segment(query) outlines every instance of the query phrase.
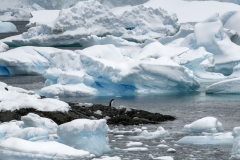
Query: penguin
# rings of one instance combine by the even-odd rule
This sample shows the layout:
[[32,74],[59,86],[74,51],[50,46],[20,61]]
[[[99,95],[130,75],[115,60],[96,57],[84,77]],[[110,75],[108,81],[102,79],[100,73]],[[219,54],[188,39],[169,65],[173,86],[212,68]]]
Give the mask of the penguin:
[[113,107],[112,106],[114,99],[111,99],[110,103],[109,101],[109,107]]

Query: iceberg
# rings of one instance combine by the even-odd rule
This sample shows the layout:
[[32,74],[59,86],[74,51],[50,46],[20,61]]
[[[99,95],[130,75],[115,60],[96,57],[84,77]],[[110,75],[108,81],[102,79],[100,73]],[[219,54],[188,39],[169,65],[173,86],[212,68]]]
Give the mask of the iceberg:
[[28,141],[21,139],[12,137],[5,140],[0,143],[0,153],[1,159],[22,160],[26,160],[39,159],[43,160],[56,159],[77,159],[88,160],[90,156],[90,153],[86,151],[80,150],[78,150],[60,143],[54,141],[42,142],[34,142]]
[[21,119],[23,122],[22,128],[23,126],[23,128],[27,128],[32,127],[41,128],[45,130],[50,134],[56,134],[57,132],[58,125],[52,120],[47,118],[41,117],[39,115],[32,113],[27,114],[26,116],[22,116]]
[[218,14],[216,14],[204,21],[196,24],[195,27],[194,33],[193,33],[189,35],[182,41],[181,46],[188,47],[191,49],[196,49],[200,47],[205,47],[206,51],[212,53],[215,60],[215,65],[214,72],[218,72],[224,74],[224,75],[228,75],[232,74],[233,70],[233,67],[237,65],[239,63],[240,59],[240,46],[237,45],[233,43],[225,33],[223,29],[223,25],[221,20]]
[[57,130],[57,133],[59,137],[59,142],[63,143],[76,149],[78,149],[88,151],[93,154],[97,156],[101,156],[101,155],[110,151],[111,150],[109,146],[108,145],[108,139],[107,135],[108,131],[108,126],[105,119],[98,120],[78,119],[67,123],[65,123],[59,126]]
[[22,35],[10,37],[3,40],[6,44],[13,45],[18,45],[23,46],[23,45],[52,46],[56,46],[78,44],[79,39],[92,35],[96,35],[102,37],[107,35],[111,35],[141,42],[147,39],[152,38],[158,38],[173,35],[179,30],[179,25],[176,23],[177,19],[175,15],[170,15],[162,9],[158,8],[154,9],[150,7],[146,7],[142,5],[134,7],[133,6],[131,10],[127,11],[120,15],[113,14],[109,8],[95,0],[88,1],[83,1],[78,3],[72,7],[66,9],[62,9],[59,13],[58,18],[54,21],[50,23],[43,24],[35,27],[31,27],[27,32],[23,33]]
[[219,133],[211,135],[205,136],[186,136],[176,142],[179,144],[190,144],[201,145],[224,146],[231,146],[233,143],[233,137],[231,132],[227,132],[229,133]]
[[13,23],[9,22],[4,22],[0,21],[0,33],[5,33],[14,32],[18,32],[17,28],[16,27]]
[[[186,48],[182,47],[177,48],[165,47],[158,42],[154,42],[145,46],[139,53],[128,55],[125,50],[120,49],[112,45],[97,45],[73,52],[60,52],[52,53],[49,63],[51,66],[47,69],[43,75],[47,80],[43,89],[41,89],[41,94],[47,97],[60,96],[58,97],[79,96],[106,95],[125,95],[146,94],[150,93],[154,94],[158,93],[175,92],[183,92],[195,90],[199,87],[199,83],[195,80],[192,72],[185,67],[178,64],[171,59],[171,54],[167,55],[169,53],[164,51],[173,51],[172,56],[177,55],[186,50]],[[159,46],[160,50],[156,52],[152,50],[151,46]]]
[[221,123],[219,122],[217,118],[213,117],[205,117],[200,119],[196,121],[195,121],[190,124],[185,125],[182,131],[188,133],[200,133],[205,132],[212,133],[223,132],[224,130]]
[[239,94],[240,92],[240,78],[234,78],[232,79],[226,80],[215,83],[211,85],[206,88],[206,93],[214,94],[213,93],[219,94],[222,93],[235,94]]

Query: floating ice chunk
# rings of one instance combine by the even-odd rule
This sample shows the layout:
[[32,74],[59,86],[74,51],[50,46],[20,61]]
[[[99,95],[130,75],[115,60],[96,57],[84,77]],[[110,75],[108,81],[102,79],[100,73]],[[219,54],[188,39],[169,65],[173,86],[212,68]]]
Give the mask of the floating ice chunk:
[[39,115],[32,113],[27,114],[26,116],[22,116],[21,119],[24,123],[23,126],[24,128],[31,127],[39,127],[44,129],[48,131],[49,134],[55,134],[57,131],[58,125],[52,120],[47,118],[41,117]]
[[117,156],[111,157],[107,156],[103,156],[99,158],[95,158],[92,160],[121,160],[121,158]]
[[160,144],[156,147],[161,148],[169,148],[169,146],[168,145]]
[[233,78],[235,79],[231,79],[218,82],[211,85],[206,88],[206,93],[214,93],[218,94],[222,93],[239,94],[240,92],[240,78]]
[[143,143],[141,142],[129,142],[129,144],[128,142],[126,146],[129,147],[138,147],[143,145]]
[[213,117],[205,117],[203,118],[202,118],[198,120],[193,122],[193,123],[185,125],[183,130],[182,130],[183,132],[192,133],[197,133],[208,132],[210,133],[223,132],[224,130],[221,123],[219,122],[217,118]]
[[77,119],[79,120],[74,120],[70,122],[63,124],[58,127],[57,133],[59,137],[59,141],[69,146],[73,147],[77,149],[82,149],[94,154],[98,156],[100,156],[105,153],[110,151],[110,149],[108,145],[108,139],[107,137],[108,127],[105,120],[104,119],[98,120],[79,119]]
[[154,158],[150,153],[149,158],[152,160],[175,160],[173,158],[169,156],[158,157]]
[[20,131],[21,129],[22,122],[20,121],[10,121],[12,122],[2,123],[0,125],[0,142],[6,135],[11,134],[15,132]]
[[124,151],[131,152],[134,151],[132,152],[139,151],[148,151],[148,148],[144,147],[131,147],[133,148],[121,149]]
[[133,136],[127,137],[130,139],[145,139],[147,140],[152,139],[163,138],[169,136],[169,135],[168,131],[165,131],[163,127],[158,127],[158,129],[154,132],[149,132],[146,130],[145,130],[137,136]]
[[102,111],[98,110],[94,112],[95,114],[102,115]]
[[114,129],[113,134],[118,135],[136,135],[142,132],[142,130],[138,128],[135,128],[130,131],[123,131],[115,130]]
[[30,141],[47,141],[49,135],[47,130],[41,128],[37,128],[29,127],[30,128],[25,128],[21,130],[15,132],[11,134],[9,134],[4,138],[6,139],[12,137],[18,138]]
[[4,22],[0,21],[0,33],[5,33],[14,32],[18,32],[17,28],[16,27],[13,23],[9,22]]
[[88,151],[78,150],[60,143],[54,141],[44,142],[32,142],[17,138],[9,138],[0,143],[0,155],[2,159],[8,159],[15,160],[22,159],[26,160],[35,159],[40,159],[44,160],[51,159],[84,159],[88,160],[90,155]]
[[226,133],[216,134],[215,134],[207,136],[188,136],[184,137],[176,142],[179,144],[188,144],[205,145],[216,145],[227,146],[231,146],[233,142],[233,137],[231,132]]
[[8,45],[7,45],[4,43],[0,41],[0,53],[3,52],[7,51],[9,49]]
[[166,151],[170,153],[175,153],[177,151],[175,150],[176,149],[170,148]]

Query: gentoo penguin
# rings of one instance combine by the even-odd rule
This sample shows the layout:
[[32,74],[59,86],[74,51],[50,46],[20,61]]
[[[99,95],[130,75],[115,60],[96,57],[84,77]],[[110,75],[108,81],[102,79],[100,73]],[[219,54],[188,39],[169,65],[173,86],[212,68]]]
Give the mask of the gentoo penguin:
[[113,107],[112,106],[114,99],[111,99],[110,103],[109,101],[109,107]]

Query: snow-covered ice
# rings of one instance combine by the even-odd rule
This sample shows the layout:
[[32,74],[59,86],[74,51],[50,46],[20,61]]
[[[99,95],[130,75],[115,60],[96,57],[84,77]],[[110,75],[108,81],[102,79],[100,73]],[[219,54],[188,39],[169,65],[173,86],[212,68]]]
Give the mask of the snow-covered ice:
[[0,141],[7,135],[8,135],[21,130],[21,128],[22,122],[20,121],[10,121],[12,122],[1,123],[0,126]]
[[125,146],[130,147],[138,147],[143,145],[143,143],[141,142],[132,142],[132,141],[126,144],[128,145]]
[[122,151],[132,152],[141,151],[141,152],[144,151],[148,151],[148,148],[144,147],[130,147],[132,148],[122,149]]
[[[112,35],[138,41],[144,41],[150,38],[159,38],[167,36],[174,35],[179,29],[176,16],[172,14],[170,16],[164,9],[158,8],[146,7],[142,5],[134,7],[120,15],[116,15],[112,13],[110,9],[106,6],[99,3],[98,1],[91,0],[89,1],[82,1],[78,3],[74,6],[70,8],[61,10],[57,19],[53,22],[30,28],[27,32],[19,36],[10,37],[2,40],[8,44],[29,45],[37,44],[39,46],[49,46],[66,45],[77,44],[80,38],[85,37],[89,35],[97,35],[99,36]],[[156,25],[152,25],[153,22]]]
[[5,137],[5,139],[12,137],[23,139],[29,141],[34,141],[32,142],[39,141],[47,141],[49,136],[48,131],[44,129],[40,128],[30,127],[28,127],[12,133],[13,134],[7,134]]
[[97,156],[101,156],[101,155],[110,151],[111,151],[110,147],[108,145],[108,137],[107,139],[108,125],[106,124],[106,120],[103,119],[99,120],[78,119],[77,119],[70,122],[66,123],[63,124],[58,127],[57,133],[59,137],[59,142],[75,148],[85,150]]
[[93,158],[93,160],[121,160],[121,158],[117,156],[111,157],[107,156],[103,156],[99,158]]
[[27,114],[26,116],[22,116],[21,119],[24,123],[22,127],[25,128],[32,127],[36,127],[41,128],[47,130],[49,134],[53,134],[57,133],[57,131],[58,125],[52,120],[47,118],[41,117],[39,115],[32,113]]
[[17,138],[8,138],[0,143],[0,155],[1,159],[17,160],[21,159],[22,160],[42,159],[40,160],[59,159],[80,159],[84,160],[85,159],[89,159],[90,153],[86,151],[76,149],[54,141],[42,142],[32,142]]
[[164,138],[168,136],[169,136],[169,135],[168,131],[165,131],[163,127],[158,127],[158,129],[154,132],[149,132],[146,130],[145,130],[142,132],[137,136],[130,136],[127,138],[132,139],[136,139],[140,140],[143,139],[148,140],[153,139]]
[[190,124],[185,125],[182,131],[188,133],[198,133],[207,132],[211,133],[222,132],[224,131],[222,124],[219,122],[217,118],[213,117],[206,117],[202,118],[193,122]]
[[66,103],[62,101],[55,99],[48,98],[42,99],[40,99],[40,96],[36,94],[33,94],[33,92],[24,90],[24,89],[19,88],[15,87],[9,87],[7,84],[0,82],[0,101],[1,101],[0,105],[0,109],[1,111],[5,111],[7,110],[12,111],[17,109],[26,108],[33,108],[37,110],[44,111],[54,111],[67,112],[70,108],[70,106]]

